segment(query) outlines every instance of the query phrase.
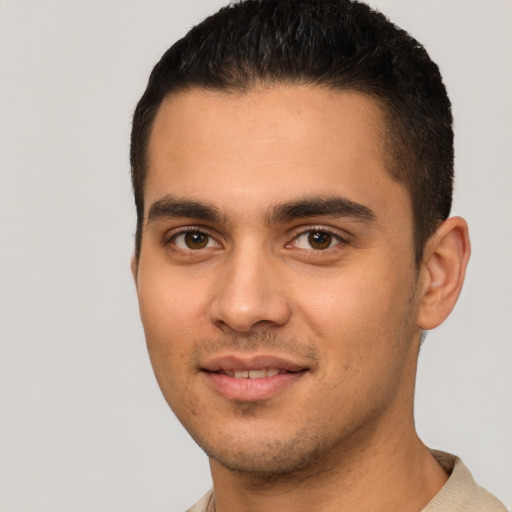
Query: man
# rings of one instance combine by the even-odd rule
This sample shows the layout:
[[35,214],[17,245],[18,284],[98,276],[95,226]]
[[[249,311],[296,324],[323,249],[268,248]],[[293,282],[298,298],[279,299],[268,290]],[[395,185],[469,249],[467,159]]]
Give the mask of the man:
[[214,488],[192,510],[225,512],[277,510],[370,511],[506,510],[499,502],[476,484],[458,458],[427,449],[416,434],[413,416],[413,397],[418,353],[423,333],[443,322],[454,306],[462,286],[470,249],[466,221],[450,216],[453,168],[453,138],[450,104],[437,67],[416,41],[365,5],[347,0],[248,1],[225,8],[203,22],[167,51],[153,71],[134,115],[131,152],[132,174],[138,218],[135,253],[132,265],[151,362],[164,397],[190,434],[209,456]]

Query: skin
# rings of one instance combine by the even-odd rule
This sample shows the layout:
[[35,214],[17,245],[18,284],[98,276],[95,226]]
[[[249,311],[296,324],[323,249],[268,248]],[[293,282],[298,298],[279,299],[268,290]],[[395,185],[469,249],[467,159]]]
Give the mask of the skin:
[[[282,85],[241,94],[193,89],[167,97],[157,114],[150,140],[148,176],[145,188],[145,218],[140,258],[132,264],[151,363],[164,396],[183,425],[210,457],[217,512],[278,509],[283,510],[421,510],[442,486],[448,477],[416,436],[413,417],[414,383],[421,330],[434,328],[451,312],[460,291],[469,254],[468,226],[458,217],[444,222],[429,242],[419,269],[414,262],[412,210],[408,191],[389,176],[379,133],[385,128],[378,105],[370,97],[354,92],[336,92],[316,87]],[[260,396],[252,389],[218,388],[218,375],[236,365],[234,359],[256,370],[284,362],[295,365],[292,377]]]

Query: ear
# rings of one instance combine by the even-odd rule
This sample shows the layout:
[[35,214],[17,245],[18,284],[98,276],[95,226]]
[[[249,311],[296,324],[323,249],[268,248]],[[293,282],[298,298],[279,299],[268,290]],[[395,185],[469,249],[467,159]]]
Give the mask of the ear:
[[132,275],[135,282],[136,287],[137,286],[138,266],[138,260],[134,254],[131,259],[130,266]]
[[442,223],[427,243],[425,247],[423,259],[421,266],[421,294],[418,315],[418,327],[424,330],[433,329],[442,323],[448,316],[455,305],[461,291],[470,254],[470,243],[468,229],[466,221],[459,217],[452,217]]

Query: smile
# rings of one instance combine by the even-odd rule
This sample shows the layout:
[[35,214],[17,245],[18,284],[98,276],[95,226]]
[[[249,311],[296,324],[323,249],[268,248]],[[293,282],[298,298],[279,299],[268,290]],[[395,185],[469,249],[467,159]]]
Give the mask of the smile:
[[242,354],[231,353],[212,357],[201,363],[200,369],[206,385],[216,394],[228,401],[243,402],[253,402],[271,399],[276,396],[286,393],[288,389],[301,381],[309,372],[310,368],[301,361],[295,358],[286,356],[282,357],[270,354]]
[[221,372],[219,372],[236,379],[260,379],[268,377],[273,377],[281,373],[285,373],[286,372],[275,368],[269,368],[267,369],[243,370],[228,370]]

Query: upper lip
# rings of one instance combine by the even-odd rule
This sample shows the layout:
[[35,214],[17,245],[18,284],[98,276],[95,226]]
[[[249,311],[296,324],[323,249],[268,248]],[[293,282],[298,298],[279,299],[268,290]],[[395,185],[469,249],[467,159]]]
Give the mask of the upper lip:
[[274,355],[258,354],[254,355],[240,354],[230,354],[228,355],[214,356],[204,361],[200,366],[202,370],[210,372],[217,372],[229,370],[241,371],[245,371],[267,369],[276,369],[289,372],[301,372],[310,368],[306,365],[288,358]]

